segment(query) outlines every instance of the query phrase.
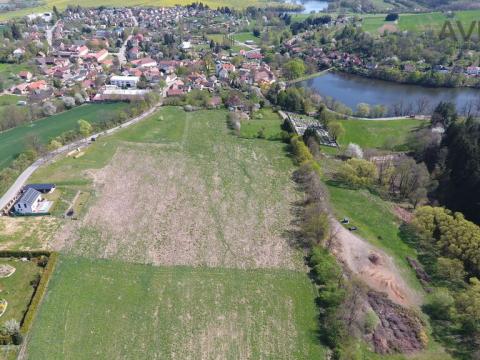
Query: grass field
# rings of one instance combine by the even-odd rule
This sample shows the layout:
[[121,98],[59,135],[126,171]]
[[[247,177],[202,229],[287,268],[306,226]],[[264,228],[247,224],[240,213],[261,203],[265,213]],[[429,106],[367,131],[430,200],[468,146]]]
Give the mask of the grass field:
[[254,36],[252,32],[240,32],[242,33],[237,33],[233,35],[233,37],[235,40],[243,43],[250,40],[253,41],[258,44],[260,43],[260,38]]
[[397,148],[404,148],[407,137],[414,130],[422,126],[425,122],[413,119],[401,119],[397,120],[374,121],[366,120],[342,120],[341,123],[345,129],[345,134],[340,139],[340,145],[346,146],[350,143],[355,143],[359,145],[363,148],[392,149]]
[[[2,13],[0,13],[0,21],[6,20],[15,17],[23,16],[32,13],[47,11],[52,11],[53,6],[56,6],[59,10],[63,10],[69,5],[75,6],[79,5],[83,7],[114,6],[120,7],[131,6],[147,6],[168,7],[178,5],[187,5],[191,4],[191,0],[128,0],[124,1],[118,0],[102,0],[98,1],[92,0],[44,0],[45,5],[41,6]],[[247,0],[239,2],[234,0],[205,0],[203,3],[213,8],[227,6],[233,8],[245,8],[249,6],[260,6],[268,4],[268,1],[262,0]]]
[[[50,284],[48,294],[33,328],[27,352],[32,359],[68,358],[73,359],[107,358],[218,359],[311,359],[324,357],[324,350],[317,337],[317,314],[315,304],[315,290],[305,273],[300,254],[289,245],[292,215],[291,208],[298,195],[290,178],[294,167],[281,142],[240,138],[231,134],[226,125],[226,110],[186,112],[179,108],[165,107],[150,118],[132,127],[98,140],[78,159],[65,158],[40,169],[31,181],[54,181],[62,192],[73,194],[78,188],[93,193],[86,215],[77,221],[65,221],[54,244],[65,252]],[[272,122],[271,129],[280,130],[280,121],[276,114],[264,110],[260,122]],[[110,258],[91,260],[73,255]],[[57,340],[49,345],[45,341],[53,337]]]
[[121,109],[128,105],[119,102],[114,104],[100,104],[84,105],[71,110],[26,124],[10,130],[6,131],[0,133],[0,170],[8,166],[14,159],[19,154],[25,150],[26,146],[26,142],[29,136],[36,136],[43,144],[47,143],[50,139],[60,135],[65,132],[76,128],[79,119],[84,119],[92,123],[101,122],[104,118],[105,114]]
[[259,132],[263,132],[264,137],[267,139],[280,139],[281,135],[281,126],[283,121],[277,113],[275,113],[270,109],[262,109],[256,114],[260,114],[262,118],[255,118],[251,120],[245,121],[241,124],[240,136],[244,138],[258,138]]
[[446,20],[450,20],[454,29],[457,33],[457,36],[461,36],[456,24],[456,21],[460,21],[467,33],[472,21],[477,21],[480,17],[480,10],[470,10],[468,11],[456,11],[454,18],[448,18],[445,14],[438,12],[415,14],[401,14],[399,20],[396,22],[385,22],[385,14],[378,15],[364,16],[363,21],[362,28],[366,31],[375,33],[383,26],[387,24],[393,25],[403,32],[403,30],[414,31],[423,31],[431,29],[439,32]]
[[[299,196],[290,177],[294,165],[285,152],[283,142],[242,139],[229,134],[226,123],[226,111],[203,111],[187,113],[178,108],[162,108],[158,113],[132,128],[99,140],[87,150],[85,155],[78,159],[67,158],[40,169],[30,181],[53,181],[62,191],[66,189],[90,191],[94,195],[86,215],[81,221],[67,222],[57,236],[57,248],[77,255],[112,258],[161,265],[200,265],[247,268],[262,267],[275,267],[298,269],[301,263],[300,255],[289,244],[291,231],[292,205]],[[275,114],[269,113],[276,125],[279,132],[279,121]]]
[[62,258],[49,287],[49,292],[34,325],[28,351],[30,359],[91,359],[95,358],[114,359],[323,359],[323,352],[317,341],[314,297],[315,292],[307,277],[302,273],[280,270],[258,270],[254,271],[180,267],[155,267],[92,259]]

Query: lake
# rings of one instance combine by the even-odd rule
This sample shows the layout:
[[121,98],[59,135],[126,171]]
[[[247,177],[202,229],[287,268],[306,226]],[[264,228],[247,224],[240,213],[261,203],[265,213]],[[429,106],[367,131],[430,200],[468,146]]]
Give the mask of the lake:
[[[400,112],[404,115],[412,113],[429,112],[441,101],[451,101],[455,103],[459,112],[465,112],[466,107],[473,104],[478,105],[480,111],[480,89],[466,88],[431,88],[414,85],[402,84],[373,79],[349,74],[330,72],[311,79],[298,83],[298,85],[315,90],[321,95],[325,97],[330,97],[346,105],[354,110],[358,103],[366,103],[372,105],[385,105],[389,110],[389,114],[400,115]],[[419,111],[420,107],[425,107],[427,111]]]
[[306,0],[288,0],[285,2],[292,4],[304,5],[304,10],[300,13],[308,14],[312,12],[317,12],[322,11],[328,8],[328,2],[324,1]]

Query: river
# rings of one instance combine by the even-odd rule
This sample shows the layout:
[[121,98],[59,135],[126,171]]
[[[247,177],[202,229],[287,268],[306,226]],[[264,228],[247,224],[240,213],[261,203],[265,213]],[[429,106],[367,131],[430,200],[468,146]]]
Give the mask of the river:
[[413,85],[395,83],[348,74],[330,72],[297,84],[314,90],[324,97],[330,97],[346,105],[354,110],[358,103],[366,103],[372,105],[383,105],[387,107],[389,115],[405,115],[413,113],[429,113],[441,101],[451,101],[455,103],[459,112],[464,113],[467,108],[475,107],[475,111],[480,111],[480,89],[466,88],[432,88]]
[[304,0],[288,0],[285,2],[292,4],[303,5],[304,9],[301,13],[308,14],[312,12],[319,12],[324,10],[328,8],[328,2],[326,1]]

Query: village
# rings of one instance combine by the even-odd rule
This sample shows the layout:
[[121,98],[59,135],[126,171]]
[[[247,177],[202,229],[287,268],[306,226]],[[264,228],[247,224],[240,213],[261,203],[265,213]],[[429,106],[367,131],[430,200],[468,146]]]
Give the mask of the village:
[[[245,44],[241,48],[224,50],[205,35],[206,26],[210,32],[232,33],[241,27],[246,20],[214,10],[192,7],[176,7],[172,8],[126,8],[70,9],[54,22],[50,13],[26,17],[22,39],[14,42],[19,45],[10,56],[18,62],[33,63],[32,70],[23,70],[17,73],[18,81],[4,90],[4,94],[25,96],[26,100],[19,101],[17,105],[37,104],[46,110],[44,115],[51,115],[56,110],[48,111],[58,102],[63,102],[60,107],[70,108],[87,102],[130,101],[140,100],[151,91],[160,91],[167,97],[183,96],[194,89],[205,90],[214,93],[223,86],[252,87],[268,86],[276,81],[277,77],[264,61],[259,47]],[[37,51],[32,51],[32,43],[36,45]]]

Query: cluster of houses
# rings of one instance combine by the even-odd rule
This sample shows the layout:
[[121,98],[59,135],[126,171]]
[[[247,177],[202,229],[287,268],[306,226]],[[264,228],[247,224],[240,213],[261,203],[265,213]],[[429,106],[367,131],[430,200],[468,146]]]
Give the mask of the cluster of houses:
[[[32,34],[45,44],[49,40],[48,50],[39,51],[34,59],[35,70],[17,73],[19,82],[6,91],[12,94],[23,95],[36,102],[72,95],[72,89],[86,95],[84,101],[120,101],[140,99],[152,89],[165,87],[165,96],[181,96],[194,89],[213,91],[222,85],[254,85],[259,87],[276,82],[276,75],[264,61],[260,49],[250,46],[235,53],[223,51],[213,54],[214,70],[207,66],[204,58],[210,43],[209,38],[202,33],[207,25],[210,32],[218,31],[224,33],[244,25],[246,20],[198,5],[187,7],[157,8],[68,8],[55,24],[39,25],[37,21],[27,28],[25,39]],[[235,65],[231,63],[233,56],[243,60]],[[179,68],[188,68],[184,75],[178,75]]]

